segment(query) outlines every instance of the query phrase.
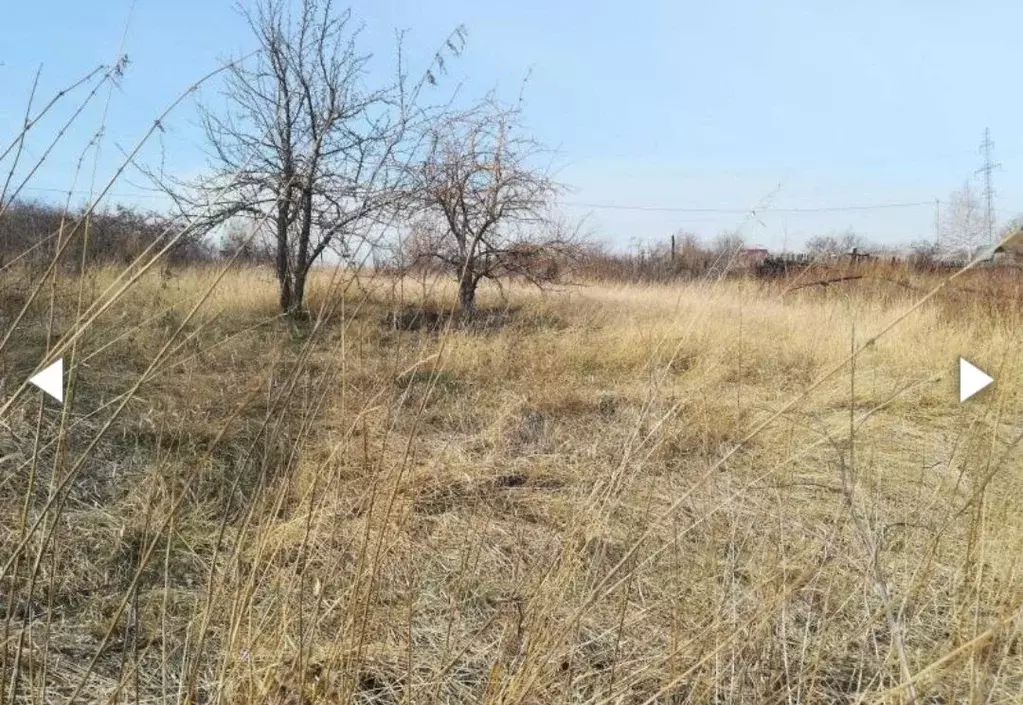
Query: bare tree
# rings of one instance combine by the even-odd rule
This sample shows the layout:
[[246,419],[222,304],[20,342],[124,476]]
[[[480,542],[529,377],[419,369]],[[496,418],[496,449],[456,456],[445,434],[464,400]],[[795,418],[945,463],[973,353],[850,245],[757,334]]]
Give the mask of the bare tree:
[[721,231],[714,239],[711,246],[712,259],[710,265],[710,271],[716,276],[725,276],[733,269],[742,251],[746,246],[745,239],[739,231]]
[[808,238],[805,245],[805,249],[808,254],[815,257],[832,256],[842,253],[842,249],[837,237],[833,235],[816,235]]
[[220,244],[219,251],[220,257],[224,259],[234,258],[240,262],[248,264],[259,264],[274,260],[275,254],[275,244],[266,229],[260,229],[259,224],[250,219],[236,218],[228,222]]
[[519,134],[522,130],[520,109],[502,105],[491,97],[482,104],[430,130],[428,156],[414,167],[413,187],[424,211],[435,219],[434,228],[420,229],[416,256],[440,261],[458,278],[459,302],[463,318],[470,318],[475,309],[477,287],[483,279],[496,281],[505,276],[521,276],[540,287],[558,274],[557,259],[573,252],[578,239],[576,231],[550,215],[560,188],[538,162],[545,151],[535,140]]
[[931,270],[939,266],[941,259],[941,251],[939,245],[931,240],[922,240],[914,242],[910,245],[908,261],[911,267],[922,270]]
[[942,250],[950,254],[959,254],[967,257],[978,247],[988,243],[985,214],[968,180],[962,187],[951,194],[941,216],[939,223],[940,242]]
[[819,257],[824,256],[836,256],[853,253],[853,251],[862,252],[872,249],[871,245],[865,238],[851,230],[847,230],[842,233],[812,236],[807,240],[805,248],[808,254]]
[[433,256],[443,239],[442,232],[445,226],[432,212],[419,212],[403,224],[403,230],[397,239],[391,243],[390,252],[389,267],[403,273],[430,271],[437,273],[452,270],[449,266]]
[[[202,106],[202,121],[212,158],[211,172],[194,184],[189,196],[176,196],[179,206],[206,213],[209,228],[239,216],[263,226],[272,240],[281,311],[301,316],[308,273],[329,248],[343,257],[354,249],[352,241],[364,237],[385,219],[385,212],[394,204],[404,141],[409,133],[416,96],[423,83],[433,83],[435,64],[412,93],[407,92],[399,39],[398,68],[394,81],[375,89],[368,86],[367,63],[371,57],[357,49],[358,31],[349,12],[336,12],[332,0],[257,0],[255,10],[242,12],[261,49],[252,63],[233,65],[223,92],[227,104],[222,111]],[[445,45],[456,55],[461,49],[465,30],[458,28]],[[443,69],[443,56],[438,54],[435,61]]]
[[739,231],[721,231],[714,239],[712,245],[712,250],[714,254],[728,258],[736,254],[746,246],[745,239]]

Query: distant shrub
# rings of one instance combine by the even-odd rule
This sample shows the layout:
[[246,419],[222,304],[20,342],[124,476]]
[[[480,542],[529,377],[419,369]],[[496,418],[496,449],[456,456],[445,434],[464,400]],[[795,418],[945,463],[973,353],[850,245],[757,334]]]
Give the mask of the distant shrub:
[[715,260],[715,253],[702,245],[696,236],[684,233],[676,236],[674,254],[670,242],[640,247],[632,252],[615,252],[601,245],[591,245],[583,250],[575,267],[575,273],[583,278],[606,281],[653,282],[696,278],[707,275]]
[[[172,218],[155,212],[147,212],[119,205],[111,209],[99,210],[92,214],[87,231],[81,221],[86,215],[84,208],[67,211],[50,203],[18,201],[9,205],[0,217],[0,265],[17,258],[29,264],[50,262],[57,251],[59,235],[63,227],[63,238],[72,238],[64,250],[63,261],[73,266],[84,259],[88,264],[108,263],[127,264],[155,243],[160,244],[173,233],[179,232]],[[213,258],[213,252],[201,238],[182,238],[164,257],[169,264],[203,261]]]

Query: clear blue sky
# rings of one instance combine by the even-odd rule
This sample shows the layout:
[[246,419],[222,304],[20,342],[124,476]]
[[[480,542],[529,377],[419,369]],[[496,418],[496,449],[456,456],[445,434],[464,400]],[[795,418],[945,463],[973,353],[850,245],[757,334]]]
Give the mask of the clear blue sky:
[[[421,66],[457,24],[469,30],[467,50],[445,80],[477,95],[495,86],[511,99],[531,68],[526,97],[527,118],[537,136],[559,151],[560,179],[573,187],[569,202],[696,208],[744,209],[773,194],[768,204],[775,209],[925,201],[946,197],[982,164],[977,147],[987,126],[995,142],[997,203],[1001,219],[1023,211],[1023,94],[1018,90],[1023,3],[911,0],[826,3],[816,1],[614,2],[522,0],[512,3],[392,0],[360,0],[351,6],[366,27],[364,38],[381,71],[390,66],[394,28],[411,29],[406,53]],[[125,49],[131,62],[121,88],[112,95],[98,174],[110,175],[119,147],[133,144],[167,103],[221,59],[254,48],[231,0],[136,0],[133,12],[131,0],[6,2],[0,30],[0,135],[10,135],[19,121],[34,70],[42,64],[44,90],[66,84],[89,67],[115,58],[130,13]],[[762,223],[747,224],[747,239],[774,248],[799,246],[807,235],[852,227],[877,242],[908,242],[933,235],[933,206],[903,209],[809,214],[762,210]],[[708,237],[742,222],[742,215],[614,210],[569,206],[571,214],[588,216],[592,230],[620,244],[658,239],[681,227]],[[187,105],[170,120],[166,134],[144,153],[149,164],[164,159],[167,169],[187,175],[203,166],[191,111]],[[33,183],[40,188],[68,188],[76,156],[100,122],[101,100],[77,132]],[[132,176],[114,190],[130,202],[140,180]],[[39,155],[46,145],[37,140],[29,147]]]

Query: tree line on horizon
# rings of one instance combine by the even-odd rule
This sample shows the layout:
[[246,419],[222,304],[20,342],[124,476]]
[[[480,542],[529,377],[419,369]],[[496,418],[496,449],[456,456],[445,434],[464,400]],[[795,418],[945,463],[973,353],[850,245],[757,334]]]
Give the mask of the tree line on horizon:
[[[782,254],[771,252],[760,258],[748,258],[748,243],[737,231],[725,231],[710,240],[682,230],[658,243],[619,248],[592,238],[564,237],[565,245],[555,249],[527,240],[509,243],[503,252],[485,265],[484,278],[519,278],[541,287],[560,280],[579,279],[654,281],[747,274],[774,276],[806,264],[833,261],[855,251],[878,260],[896,257],[916,269],[926,269],[961,263],[962,258],[951,258],[932,242],[914,243],[906,252],[880,248],[852,230],[811,236],[800,251]],[[120,205],[88,213],[84,206],[69,210],[47,201],[18,201],[7,204],[0,216],[0,270],[21,262],[29,266],[46,266],[54,257],[61,230],[69,232],[88,216],[89,239],[73,243],[62,255],[68,268],[84,262],[90,265],[125,265],[163,241],[167,234],[181,227],[181,215]],[[458,256],[439,257],[446,235],[441,224],[420,218],[400,238],[377,242],[359,262],[349,257],[349,266],[360,266],[391,274],[430,274],[456,277],[461,274]],[[206,232],[179,239],[164,256],[167,267],[232,260],[243,266],[273,266],[275,262],[275,240],[245,221],[234,218],[216,233]],[[1019,226],[1011,222],[1002,233]]]

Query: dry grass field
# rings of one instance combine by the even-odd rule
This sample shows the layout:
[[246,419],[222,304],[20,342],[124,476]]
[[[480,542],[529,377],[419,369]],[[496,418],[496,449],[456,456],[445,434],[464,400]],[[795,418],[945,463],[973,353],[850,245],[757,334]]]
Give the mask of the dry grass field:
[[[309,295],[312,319],[299,325],[278,317],[271,272],[208,268],[146,274],[120,293],[115,269],[45,282],[31,303],[32,279],[8,270],[0,285],[0,528],[1,700],[22,703],[643,703],[1018,702],[1023,696],[1023,511],[1023,392],[1019,277],[974,271],[909,311],[940,279],[920,275],[900,283],[868,279],[818,288],[737,279],[668,285],[578,284],[542,292],[514,285],[480,294],[489,314],[467,330],[445,316],[456,296],[448,283],[320,271]],[[64,356],[69,385],[64,407],[23,385],[48,351]],[[958,404],[956,366],[961,354],[992,374],[998,383],[964,405]]]

